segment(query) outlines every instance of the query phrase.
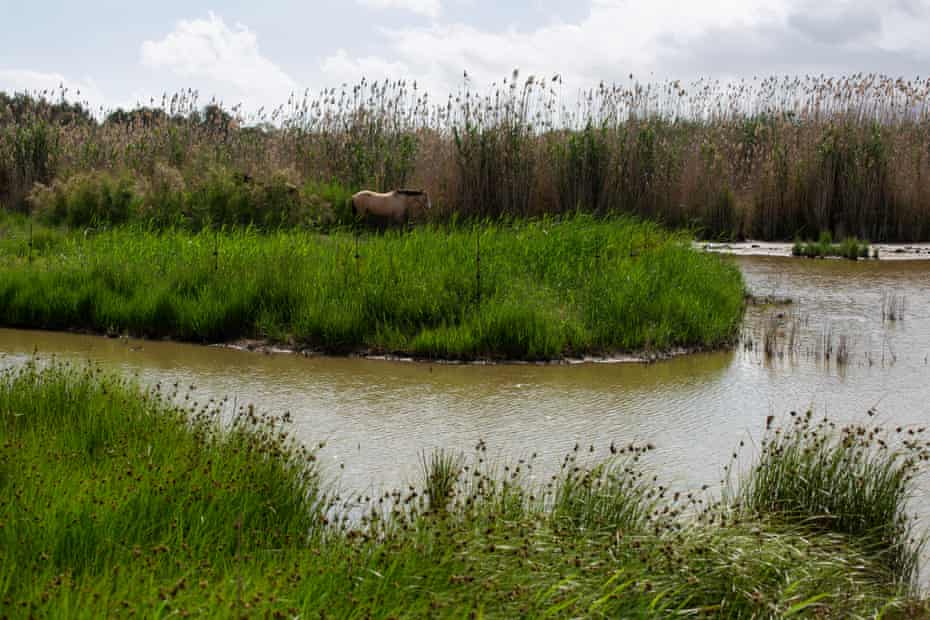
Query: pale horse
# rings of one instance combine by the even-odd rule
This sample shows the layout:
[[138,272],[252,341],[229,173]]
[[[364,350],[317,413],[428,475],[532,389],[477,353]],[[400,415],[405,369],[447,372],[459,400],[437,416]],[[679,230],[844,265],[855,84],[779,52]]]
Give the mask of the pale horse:
[[379,193],[366,190],[358,192],[351,197],[351,205],[353,214],[360,219],[372,216],[399,224],[403,224],[413,217],[418,217],[425,211],[429,211],[431,207],[430,198],[424,190],[400,189],[386,193]]

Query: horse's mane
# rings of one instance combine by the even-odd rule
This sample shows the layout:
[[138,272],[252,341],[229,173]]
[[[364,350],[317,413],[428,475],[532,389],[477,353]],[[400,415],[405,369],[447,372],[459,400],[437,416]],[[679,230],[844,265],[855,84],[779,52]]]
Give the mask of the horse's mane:
[[404,195],[417,196],[425,194],[425,191],[421,190],[413,189],[398,189],[394,191],[398,194]]

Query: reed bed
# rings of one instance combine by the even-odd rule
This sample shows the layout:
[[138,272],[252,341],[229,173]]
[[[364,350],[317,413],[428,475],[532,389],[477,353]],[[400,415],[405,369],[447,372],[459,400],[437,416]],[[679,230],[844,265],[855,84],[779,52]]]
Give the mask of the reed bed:
[[[135,110],[91,111],[64,102],[56,92],[0,97],[0,202],[8,208],[60,213],[61,195],[75,208],[67,217],[88,226],[87,218],[128,218],[202,226],[216,193],[249,198],[217,223],[230,224],[245,216],[259,226],[305,219],[304,212],[337,210],[340,202],[296,189],[323,184],[338,187],[340,197],[361,188],[384,190],[406,185],[428,189],[439,217],[512,217],[581,210],[593,213],[626,213],[699,229],[707,238],[816,239],[822,233],[881,242],[930,240],[930,148],[930,78],[912,80],[872,74],[782,77],[746,80],[608,84],[574,95],[565,93],[559,78],[514,74],[484,90],[467,81],[446,100],[436,101],[409,81],[363,82],[313,94],[295,95],[278,107],[249,114],[202,105],[192,91],[173,94]],[[82,188],[101,184],[118,187],[115,211],[78,209]],[[275,191],[229,189],[236,177]]]
[[214,343],[253,337],[326,353],[398,353],[427,358],[552,360],[567,356],[629,352],[663,353],[677,347],[714,348],[729,344],[737,332],[743,309],[743,281],[737,267],[725,259],[692,250],[687,237],[632,218],[597,220],[587,215],[563,218],[447,227],[434,226],[364,235],[344,231],[323,235],[307,231],[261,233],[247,229],[193,232],[127,227],[98,232],[32,228],[8,220],[7,236],[0,242],[0,323],[8,326],[65,329]]
[[[808,500],[785,456],[776,468],[768,452],[759,463],[772,475],[748,483],[742,508],[709,500],[703,493],[672,494],[644,472],[649,446],[613,446],[606,457],[576,449],[547,483],[529,483],[535,459],[492,465],[481,442],[473,454],[424,456],[423,484],[349,502],[326,490],[316,453],[289,442],[286,421],[224,403],[197,403],[184,386],[139,387],[89,366],[75,367],[52,361],[35,360],[0,374],[0,611],[9,616],[347,617],[672,617],[918,617],[928,609],[895,568],[897,552],[909,563],[913,549],[896,545],[882,551],[870,543],[898,514],[888,509],[910,485],[888,452],[839,475],[862,482],[868,490],[847,489],[834,499],[820,493],[850,449],[842,443],[816,444],[824,458],[804,458],[815,481]],[[839,508],[862,508],[864,521],[829,517]],[[448,501],[442,509],[435,505],[436,480]],[[881,496],[881,509],[867,502]]]

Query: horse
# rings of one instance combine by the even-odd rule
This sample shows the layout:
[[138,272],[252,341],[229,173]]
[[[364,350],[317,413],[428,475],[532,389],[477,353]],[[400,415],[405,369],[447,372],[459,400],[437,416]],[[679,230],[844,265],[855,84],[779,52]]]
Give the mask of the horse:
[[415,217],[431,209],[431,202],[427,193],[423,190],[399,189],[386,193],[381,193],[364,190],[353,195],[350,200],[353,214],[359,219],[372,217],[392,223],[405,224],[411,217]]

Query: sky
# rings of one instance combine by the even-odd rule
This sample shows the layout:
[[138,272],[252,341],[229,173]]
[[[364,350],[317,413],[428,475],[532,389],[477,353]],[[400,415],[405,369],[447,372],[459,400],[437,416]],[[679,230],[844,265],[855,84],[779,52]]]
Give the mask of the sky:
[[368,80],[407,79],[439,98],[462,87],[466,71],[472,88],[483,89],[519,70],[523,76],[561,77],[565,88],[580,90],[605,82],[650,81],[705,78],[731,79],[758,76],[878,72],[910,79],[930,75],[930,0],[519,0],[238,0],[234,1],[164,0],[142,3],[119,0],[48,1],[0,0],[0,90],[16,92],[68,88],[68,97],[110,109],[148,103],[151,98],[192,88],[206,104],[212,97],[228,106],[240,104],[245,112],[286,103],[289,96]]

